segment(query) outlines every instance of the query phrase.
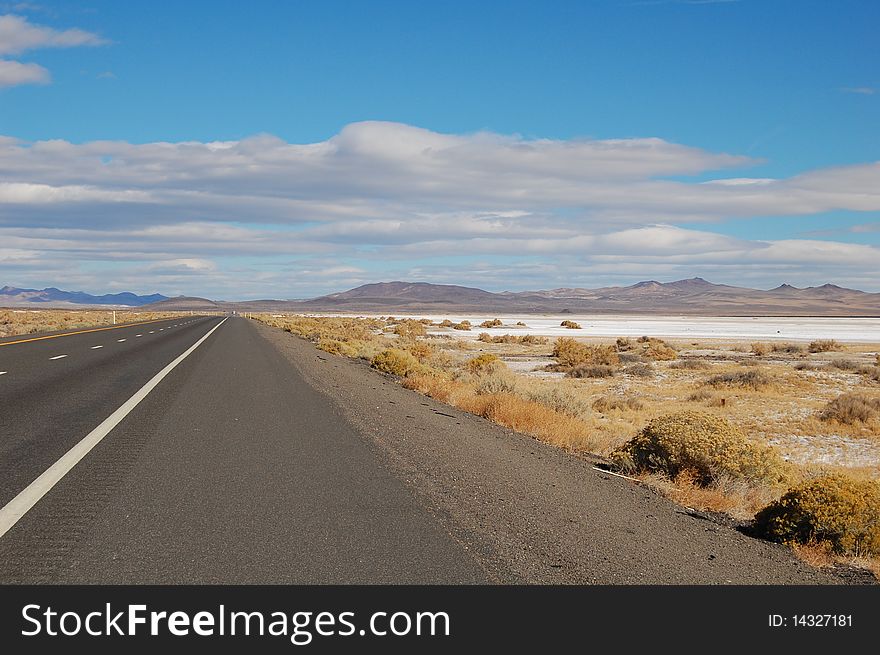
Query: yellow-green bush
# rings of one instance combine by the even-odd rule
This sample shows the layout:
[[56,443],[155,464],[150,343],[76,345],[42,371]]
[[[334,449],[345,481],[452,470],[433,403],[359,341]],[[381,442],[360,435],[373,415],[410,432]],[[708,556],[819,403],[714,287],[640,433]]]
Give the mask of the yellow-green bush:
[[504,366],[503,362],[494,354],[485,353],[471,359],[466,362],[465,367],[469,372],[476,374],[482,372],[496,370]]
[[405,339],[413,339],[427,334],[425,325],[419,321],[413,320],[403,320],[394,327],[394,333]]
[[622,470],[660,472],[674,478],[684,471],[691,472],[699,484],[706,485],[722,476],[767,484],[778,484],[784,482],[788,474],[788,467],[775,451],[749,442],[739,430],[720,417],[696,411],[683,411],[662,416],[653,420],[633,438],[612,454],[612,459]]
[[570,338],[560,337],[556,341],[551,355],[556,358],[560,368],[570,368],[584,364],[614,366],[618,365],[620,361],[618,354],[613,347],[605,345],[594,345],[582,343]]
[[417,358],[408,351],[391,348],[383,351],[374,356],[371,360],[371,367],[383,372],[389,373],[403,377],[409,374],[420,371],[422,368]]
[[773,541],[804,544],[813,543],[826,544],[839,554],[862,555],[880,555],[880,483],[868,480],[856,480],[840,474],[833,474],[819,477],[791,489],[778,500],[768,505],[755,516],[754,528],[757,534]]

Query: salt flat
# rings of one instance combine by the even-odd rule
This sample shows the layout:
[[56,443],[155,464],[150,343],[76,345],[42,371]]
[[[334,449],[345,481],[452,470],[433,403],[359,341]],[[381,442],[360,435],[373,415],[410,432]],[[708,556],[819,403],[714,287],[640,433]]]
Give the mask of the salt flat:
[[[713,317],[564,314],[554,315],[539,315],[413,314],[412,318],[427,318],[437,322],[447,319],[457,322],[468,319],[473,325],[472,331],[455,331],[456,337],[475,337],[481,332],[497,335],[508,333],[548,336],[594,337],[640,336],[644,335],[667,338],[693,339],[697,338],[759,340],[809,341],[815,339],[834,339],[844,342],[880,343],[880,318],[820,317]],[[502,319],[503,325],[497,328],[480,328],[479,324],[486,320],[496,318]],[[580,330],[560,327],[562,320],[571,320],[583,326]],[[429,332],[450,332],[429,328]],[[525,323],[526,327],[516,326],[517,321]],[[377,313],[362,316],[379,316]]]

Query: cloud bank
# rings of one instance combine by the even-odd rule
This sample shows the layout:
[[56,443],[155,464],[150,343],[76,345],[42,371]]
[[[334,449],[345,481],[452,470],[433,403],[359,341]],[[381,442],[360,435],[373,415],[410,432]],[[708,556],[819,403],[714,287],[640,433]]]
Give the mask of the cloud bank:
[[785,179],[745,178],[741,171],[757,163],[748,157],[707,151],[654,138],[602,140],[546,140],[482,132],[464,135],[443,134],[399,123],[365,122],[348,125],[328,141],[297,145],[266,134],[232,142],[130,143],[110,140],[77,144],[59,140],[30,142],[0,136],[0,268],[9,283],[56,279],[99,290],[107,287],[206,293],[228,299],[249,296],[302,297],[378,279],[401,278],[466,283],[500,289],[585,285],[698,274],[729,283],[813,282],[831,280],[871,288],[880,277],[880,249],[868,245],[807,239],[767,241],[729,237],[693,227],[756,217],[804,216],[839,210],[880,212],[880,162],[808,171]]

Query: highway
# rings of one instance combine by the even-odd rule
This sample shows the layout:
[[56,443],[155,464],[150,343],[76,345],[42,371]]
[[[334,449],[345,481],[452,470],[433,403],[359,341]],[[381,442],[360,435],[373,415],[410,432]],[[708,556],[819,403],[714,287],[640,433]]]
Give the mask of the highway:
[[411,392],[358,362],[322,353],[301,339],[239,317],[196,316],[36,339],[28,337],[0,341],[0,583],[314,583],[836,583],[841,579],[798,562],[786,548],[762,542],[688,512],[648,490],[598,471],[585,461]]

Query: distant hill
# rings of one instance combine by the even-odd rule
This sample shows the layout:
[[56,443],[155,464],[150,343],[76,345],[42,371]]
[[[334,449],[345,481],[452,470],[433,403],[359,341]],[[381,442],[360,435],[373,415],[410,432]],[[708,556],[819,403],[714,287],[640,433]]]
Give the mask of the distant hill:
[[513,313],[556,313],[563,312],[596,313],[713,315],[749,316],[756,315],[825,316],[880,316],[880,295],[827,284],[818,287],[798,288],[786,284],[771,290],[761,290],[718,284],[697,277],[670,282],[648,280],[627,286],[596,288],[560,288],[547,290],[493,293],[476,288],[425,283],[399,282],[375,283],[305,301],[275,301],[270,305],[265,301],[253,306],[248,303],[235,303],[253,310],[304,311],[398,312],[409,311],[439,312],[443,311]]
[[0,290],[0,306],[16,306],[36,304],[48,307],[83,306],[97,305],[137,307],[156,302],[166,300],[166,296],[160,294],[140,295],[128,292],[101,295],[97,296],[80,291],[65,291],[52,287],[39,290],[17,288],[9,286],[3,286]]

